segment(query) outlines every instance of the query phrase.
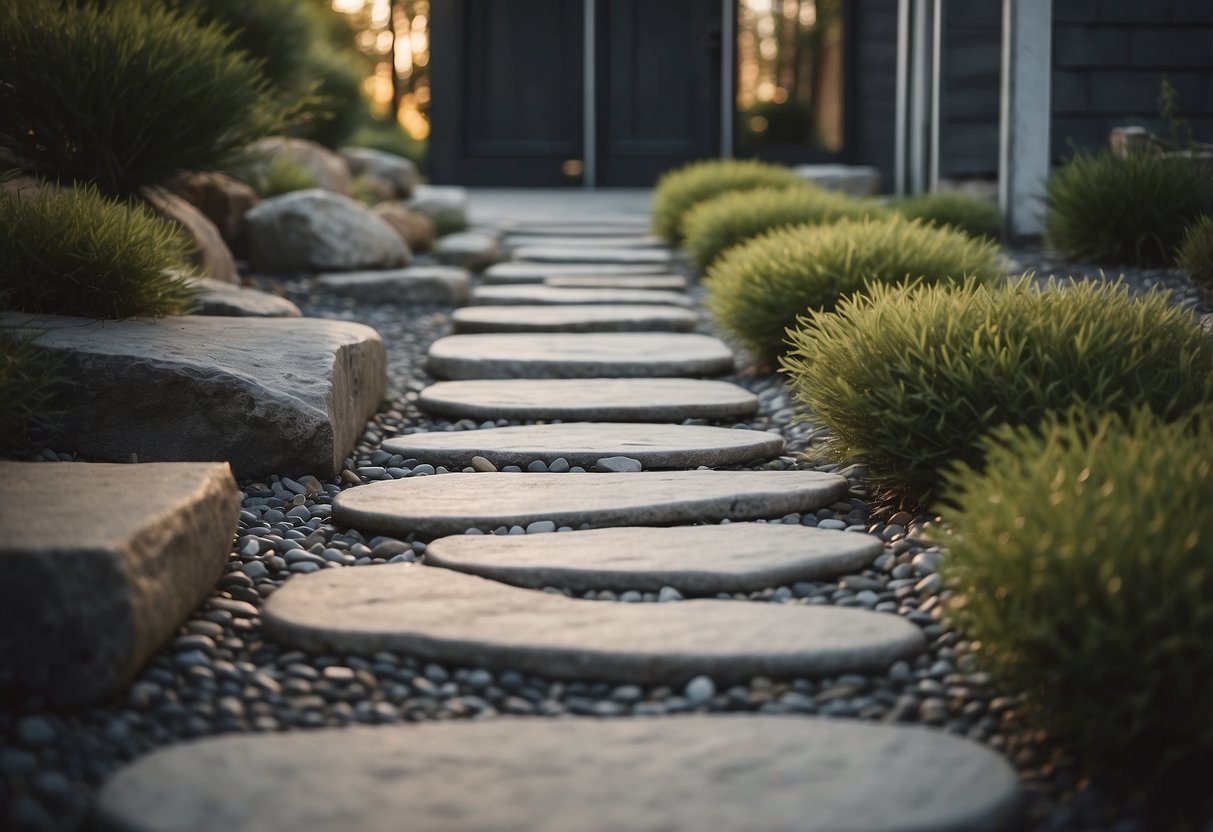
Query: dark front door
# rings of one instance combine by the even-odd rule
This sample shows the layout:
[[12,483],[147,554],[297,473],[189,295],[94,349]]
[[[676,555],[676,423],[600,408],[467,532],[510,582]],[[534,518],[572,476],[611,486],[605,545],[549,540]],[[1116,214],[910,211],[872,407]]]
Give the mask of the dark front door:
[[608,186],[650,186],[662,172],[692,160],[720,154],[721,58],[721,0],[598,0],[596,52],[598,148],[598,184]]

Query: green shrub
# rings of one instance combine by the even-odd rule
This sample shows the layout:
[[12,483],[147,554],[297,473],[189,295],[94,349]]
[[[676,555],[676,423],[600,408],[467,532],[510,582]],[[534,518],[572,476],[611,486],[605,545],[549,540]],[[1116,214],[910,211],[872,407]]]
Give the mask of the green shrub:
[[1142,791],[1163,811],[1178,808],[1204,815],[1210,810],[1207,777],[1213,758],[1213,581],[1213,413],[1165,425],[1145,411],[1125,417],[1105,417],[1094,422],[1085,414],[1047,421],[1040,433],[1024,427],[1000,430],[982,449],[989,462],[985,474],[964,467],[948,478],[948,493],[958,510],[948,515],[954,532],[941,571],[958,593],[949,610],[951,617],[979,646],[993,671],[1027,696],[1028,713],[1052,738],[1070,749],[1088,773],[1112,785]]
[[319,187],[316,177],[304,164],[282,153],[274,155],[264,166],[251,173],[245,170],[239,172],[237,176],[253,187],[261,198],[268,198],[291,192]]
[[855,219],[886,214],[885,210],[874,203],[855,199],[840,193],[812,187],[798,188],[765,188],[730,192],[699,202],[685,214],[683,219],[684,247],[697,267],[704,270],[727,249],[772,229],[794,225],[831,223],[843,219]]
[[358,67],[344,56],[327,49],[317,49],[312,52],[305,66],[305,71],[312,82],[312,94],[303,112],[306,121],[290,133],[307,138],[333,149],[343,146],[359,126],[371,118],[369,105],[362,91],[362,76]]
[[807,183],[788,168],[752,160],[712,159],[692,163],[664,174],[657,183],[652,204],[652,226],[655,234],[676,245],[682,241],[682,220],[685,213],[698,202],[730,191],[751,189],[761,187],[808,187]]
[[867,282],[895,282],[910,278],[933,282],[974,275],[992,279],[1002,265],[995,245],[951,229],[937,229],[896,216],[858,221],[847,220],[823,226],[796,226],[772,231],[727,251],[709,267],[704,283],[708,287],[707,305],[724,331],[738,339],[759,358],[773,360],[786,351],[785,333],[807,309],[831,311],[841,299],[863,290]]
[[108,195],[130,195],[143,186],[166,182],[182,171],[216,169],[228,157],[275,127],[282,112],[274,102],[257,64],[232,48],[232,38],[215,26],[201,27],[193,18],[145,3],[116,1],[103,8],[94,5],[45,0],[31,3],[7,3],[0,6],[0,79],[0,153],[10,153],[19,167],[53,180],[93,182]]
[[310,4],[294,0],[171,0],[203,22],[216,24],[232,34],[235,47],[261,62],[265,78],[282,93],[298,95],[306,91],[310,83],[309,62],[313,56],[313,46],[322,34]]
[[1176,258],[1177,265],[1190,279],[1195,285],[1213,290],[1213,216],[1205,215],[1190,224],[1187,228]]
[[990,200],[957,193],[932,193],[898,199],[891,203],[891,207],[899,213],[911,219],[920,219],[962,230],[976,237],[984,237],[997,241],[1002,237],[1002,217],[997,205]]
[[[9,454],[27,450],[30,445],[30,433],[35,427],[49,427],[56,415],[52,410],[53,388],[57,380],[58,362],[47,354],[36,350],[31,345],[31,339],[0,331],[0,453]],[[0,308],[4,301],[0,297]]]
[[0,192],[0,281],[5,287],[4,308],[26,312],[71,315],[94,318],[156,317],[188,311],[197,292],[183,275],[189,274],[186,255],[189,244],[174,224],[156,216],[142,203],[126,204],[107,200],[92,187],[41,194]]
[[863,463],[875,484],[929,500],[935,493],[943,470],[954,461],[981,468],[983,436],[1001,424],[1036,426],[1049,414],[1078,406],[1095,413],[1124,413],[1138,405],[1172,420],[1213,399],[1213,343],[1193,318],[1162,292],[1134,299],[1123,284],[1085,283],[1064,287],[1053,280],[1043,287],[1025,277],[1007,286],[989,287],[970,280],[962,286],[877,286],[840,304],[836,314],[809,314],[791,334],[792,349],[783,367],[791,375],[795,396],[832,433],[822,449],[828,458]]
[[1065,256],[1076,261],[1157,266],[1172,264],[1186,226],[1203,213],[1213,213],[1213,165],[1188,158],[1158,155],[1148,152],[1133,153],[1122,159],[1105,152],[1079,155],[1051,174],[1046,187],[1045,243]]

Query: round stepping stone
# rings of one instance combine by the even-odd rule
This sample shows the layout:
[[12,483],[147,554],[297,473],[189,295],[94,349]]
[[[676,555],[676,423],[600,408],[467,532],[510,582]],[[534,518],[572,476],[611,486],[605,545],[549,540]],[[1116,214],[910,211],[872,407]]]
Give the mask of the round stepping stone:
[[333,500],[332,520],[341,525],[399,536],[412,533],[429,538],[462,533],[470,528],[491,529],[549,519],[559,525],[601,527],[639,525],[659,525],[753,519],[816,510],[837,501],[847,493],[848,484],[844,477],[812,471],[695,471],[573,474],[527,473],[483,473],[455,474],[375,482],[340,492]]
[[643,249],[661,249],[666,247],[665,243],[657,237],[642,235],[532,235],[507,232],[506,242],[508,247],[515,248],[526,246],[541,247],[572,247]]
[[115,775],[99,792],[99,812],[106,828],[168,832],[311,832],[338,829],[391,832],[405,828],[441,832],[534,832],[540,830],[663,832],[969,832],[1019,829],[1020,786],[1014,769],[998,754],[976,743],[926,728],[788,716],[730,714],[644,719],[507,719],[346,728],[264,735],[230,735],[177,745],[148,754]]
[[624,289],[670,291],[685,291],[688,287],[688,281],[680,275],[669,274],[667,275],[624,275],[620,276],[606,275],[557,275],[546,278],[543,284],[552,287],[588,289]]
[[415,564],[401,563],[363,569],[331,569],[292,579],[268,599],[262,613],[264,636],[289,647],[314,653],[365,654],[387,651],[452,665],[515,670],[547,677],[643,684],[681,684],[700,674],[724,682],[746,680],[754,676],[785,677],[829,676],[852,672],[881,672],[896,660],[913,657],[926,647],[922,630],[903,617],[847,607],[773,604],[701,599],[675,602],[630,604],[584,600],[514,587],[475,576]]
[[761,431],[705,426],[615,422],[568,422],[557,424],[514,426],[473,430],[414,433],[389,439],[383,443],[383,449],[390,453],[420,459],[431,464],[462,468],[469,465],[474,456],[482,456],[499,467],[538,460],[549,461],[562,457],[573,465],[589,467],[602,457],[626,456],[638,461],[646,468],[692,468],[700,465],[713,466],[731,465],[778,456],[784,449],[783,439],[777,434]]
[[606,289],[587,289],[556,287],[541,285],[483,286],[473,291],[470,301],[472,305],[541,305],[638,304],[642,305],[661,304],[683,307],[691,306],[692,300],[685,293],[650,290]]
[[666,305],[601,305],[475,306],[459,308],[453,315],[455,333],[494,332],[544,332],[647,331],[692,331],[699,317],[692,310]]
[[722,525],[658,527],[624,527],[587,530],[561,534],[505,535],[455,535],[434,540],[426,546],[425,563],[528,588],[558,587],[580,592],[591,590],[634,590],[654,593],[669,585],[686,595],[708,595],[721,592],[743,592],[838,576],[866,568],[883,550],[883,541],[873,536],[794,525],[741,522]]
[[714,337],[696,334],[662,333],[509,333],[505,334],[473,334],[448,336],[434,341],[428,354],[427,371],[436,378],[463,379],[658,377],[706,376],[728,373],[733,369],[734,355],[725,343]]
[[666,264],[632,265],[594,264],[588,265],[503,262],[490,267],[480,276],[484,285],[543,283],[546,278],[554,276],[637,276],[668,273],[669,269]]
[[668,266],[674,262],[673,253],[666,249],[638,249],[602,246],[598,247],[586,246],[522,246],[513,251],[514,260],[526,262],[566,263],[585,264],[656,265]]
[[758,398],[745,389],[727,382],[699,379],[625,379],[604,378],[600,379],[511,379],[438,382],[422,390],[418,404],[424,410],[457,418],[561,421],[680,421],[690,418],[721,420],[749,416],[758,410]]

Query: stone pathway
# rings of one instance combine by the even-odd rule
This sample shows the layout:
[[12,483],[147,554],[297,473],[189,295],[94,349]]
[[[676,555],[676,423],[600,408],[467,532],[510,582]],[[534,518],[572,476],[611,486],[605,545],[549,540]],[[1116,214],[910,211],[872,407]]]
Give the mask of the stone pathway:
[[486,285],[542,283],[550,277],[575,276],[640,276],[669,274],[670,267],[668,263],[640,264],[581,263],[539,263],[505,262],[492,265],[482,273],[482,281]]
[[688,308],[692,302],[684,293],[656,290],[555,287],[545,285],[533,286],[484,286],[472,292],[471,304],[514,305],[580,305],[603,304],[617,305],[632,304],[664,304]]
[[599,289],[627,289],[669,291],[685,291],[688,287],[688,280],[681,275],[671,274],[636,275],[573,275],[554,275],[544,278],[543,285],[560,288]]
[[613,331],[693,331],[699,316],[690,309],[665,305],[599,305],[473,306],[457,309],[452,318],[455,332],[460,334],[483,332],[588,332]]

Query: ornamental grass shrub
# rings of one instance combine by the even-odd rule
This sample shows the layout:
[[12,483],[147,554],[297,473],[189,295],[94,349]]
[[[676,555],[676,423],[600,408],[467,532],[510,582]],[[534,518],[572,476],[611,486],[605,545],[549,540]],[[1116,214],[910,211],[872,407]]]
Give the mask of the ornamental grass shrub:
[[[53,424],[56,414],[53,410],[53,389],[58,379],[59,363],[46,352],[35,350],[31,345],[31,339],[0,330],[0,453],[9,454],[28,450],[31,443],[31,432],[37,428],[46,428]],[[4,299],[0,296],[0,308],[5,307]]]
[[1001,429],[982,444],[985,472],[965,466],[948,476],[951,534],[941,572],[957,593],[947,611],[1003,681],[1026,695],[1027,716],[1073,754],[1087,774],[1114,788],[1138,791],[1150,797],[1156,812],[1178,811],[1203,824],[1211,807],[1207,779],[1213,760],[1213,546],[1213,415],[1209,411],[1167,425],[1147,410],[1093,419],[1085,408],[1064,418],[1048,418],[1038,431],[1025,426]]
[[727,249],[770,230],[793,225],[829,223],[844,219],[860,219],[866,216],[881,216],[887,213],[882,207],[872,202],[856,199],[840,193],[810,186],[800,188],[763,188],[730,192],[699,202],[683,216],[684,248],[698,268],[705,269]]
[[93,182],[103,194],[126,196],[144,186],[165,183],[181,172],[214,169],[253,140],[273,131],[283,115],[257,62],[233,48],[233,37],[214,24],[203,26],[186,14],[140,0],[115,0],[107,4],[42,0],[0,4],[0,147],[21,169],[55,181]]
[[712,159],[694,162],[664,174],[658,181],[654,193],[652,207],[652,227],[654,233],[675,246],[682,242],[682,226],[683,215],[694,205],[707,199],[730,191],[769,187],[775,188],[808,187],[807,183],[789,168],[753,160]]
[[1142,151],[1121,159],[1108,152],[1078,155],[1051,174],[1046,185],[1044,231],[1044,242],[1067,258],[1077,261],[1144,266],[1172,265],[1186,227],[1202,214],[1213,213],[1213,165],[1206,161]]
[[158,217],[141,202],[121,203],[104,198],[94,186],[47,193],[0,193],[0,284],[4,286],[3,309],[107,319],[176,315],[188,311],[198,291],[186,280],[188,242],[174,224]]
[[890,204],[891,208],[907,218],[930,221],[940,226],[949,226],[966,232],[975,237],[984,237],[997,241],[1002,237],[1002,217],[998,206],[990,200],[958,193],[931,193],[897,199]]
[[1065,286],[1051,279],[1044,287],[1025,277],[1004,286],[986,286],[972,279],[961,285],[877,285],[840,303],[835,314],[813,312],[802,318],[790,338],[792,349],[783,362],[797,400],[831,431],[821,450],[827,458],[862,463],[875,485],[928,502],[937,494],[942,472],[955,462],[980,470],[984,459],[983,437],[999,425],[1035,426],[1050,413],[1081,407],[1092,413],[1125,413],[1140,405],[1171,421],[1213,400],[1213,342],[1193,318],[1162,292],[1134,299],[1121,284],[1083,283]]
[[1189,278],[1193,284],[1206,290],[1213,290],[1213,216],[1203,215],[1188,226],[1176,257],[1176,264]]
[[759,359],[774,361],[786,351],[787,332],[807,310],[831,311],[842,298],[864,291],[866,285],[915,279],[927,283],[962,279],[970,274],[987,280],[999,276],[1002,264],[996,245],[949,228],[935,228],[897,216],[846,221],[821,226],[804,225],[777,229],[726,251],[708,270],[704,282],[708,289],[706,304],[723,330],[746,346]]

